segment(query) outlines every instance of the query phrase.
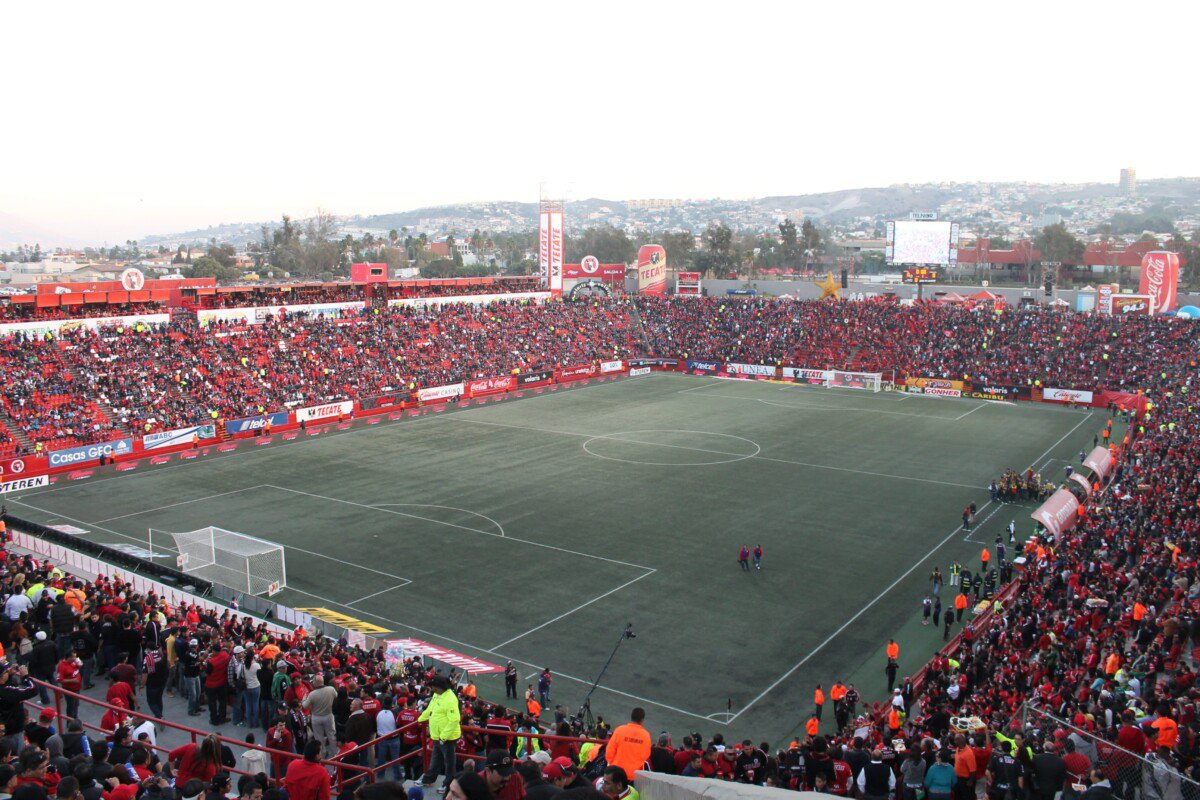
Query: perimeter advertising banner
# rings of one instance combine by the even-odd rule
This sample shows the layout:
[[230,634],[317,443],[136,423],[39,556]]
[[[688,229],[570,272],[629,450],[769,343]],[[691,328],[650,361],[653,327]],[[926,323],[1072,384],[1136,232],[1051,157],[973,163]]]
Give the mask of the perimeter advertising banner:
[[639,248],[637,261],[638,281],[638,294],[659,295],[666,295],[666,280],[667,258],[665,250],[661,245],[645,245]]
[[1112,299],[1112,314],[1118,316],[1141,315],[1150,315],[1152,299],[1149,295],[1142,294],[1136,295],[1123,295],[1115,295]]
[[1148,295],[1150,299],[1149,314],[1158,314],[1175,309],[1180,268],[1179,254],[1165,251],[1151,251],[1144,255],[1142,261],[1139,294]]
[[1113,314],[1113,297],[1119,294],[1119,284],[1100,284],[1097,288],[1097,313],[1105,315],[1109,315]]
[[143,436],[143,448],[147,450],[175,446],[190,443],[194,434],[199,439],[216,438],[215,424],[187,427],[168,431],[149,434]]
[[231,435],[241,433],[262,430],[266,428],[268,424],[272,427],[280,427],[288,423],[288,412],[285,411],[226,421],[225,426],[227,432]]
[[539,216],[539,272],[543,279],[545,285],[555,297],[561,295],[562,290],[564,251],[564,215],[562,211],[542,210]]
[[107,442],[49,452],[49,466],[57,467],[99,459],[102,455],[108,457],[126,455],[133,453],[133,441],[131,437]]

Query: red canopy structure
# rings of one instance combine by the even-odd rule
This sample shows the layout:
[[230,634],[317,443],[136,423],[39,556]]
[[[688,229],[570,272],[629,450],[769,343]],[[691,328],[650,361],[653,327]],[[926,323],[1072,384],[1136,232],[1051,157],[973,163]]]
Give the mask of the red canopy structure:
[[1000,295],[994,293],[987,289],[984,289],[974,294],[970,295],[968,299],[974,301],[981,301],[992,302],[999,301],[1003,302],[1004,298]]
[[951,292],[942,296],[937,299],[938,302],[953,303],[962,303],[967,302],[967,298],[955,292]]

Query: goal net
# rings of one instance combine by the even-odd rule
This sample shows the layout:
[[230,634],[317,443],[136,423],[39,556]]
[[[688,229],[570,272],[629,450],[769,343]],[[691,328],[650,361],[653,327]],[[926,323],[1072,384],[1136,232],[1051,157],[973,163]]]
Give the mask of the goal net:
[[271,596],[286,587],[285,555],[283,546],[266,540],[212,526],[189,532],[169,532],[150,529],[151,553],[154,549],[156,533],[160,543],[166,540],[173,542],[177,566],[182,572],[249,594]]
[[825,386],[840,388],[855,389],[879,392],[883,387],[882,373],[849,372],[841,371],[831,371]]

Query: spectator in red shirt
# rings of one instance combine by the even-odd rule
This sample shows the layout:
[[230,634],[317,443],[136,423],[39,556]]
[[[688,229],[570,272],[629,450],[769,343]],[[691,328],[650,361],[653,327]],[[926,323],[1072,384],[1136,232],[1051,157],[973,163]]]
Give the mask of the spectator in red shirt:
[[290,800],[330,800],[330,776],[324,765],[319,762],[323,744],[315,739],[307,742],[302,759],[293,760],[288,766],[282,787],[287,791]]
[[209,783],[220,767],[222,754],[220,742],[216,734],[210,734],[199,743],[187,743],[169,752],[168,760],[173,766],[176,778],[176,784],[182,786],[192,779],[198,779]]

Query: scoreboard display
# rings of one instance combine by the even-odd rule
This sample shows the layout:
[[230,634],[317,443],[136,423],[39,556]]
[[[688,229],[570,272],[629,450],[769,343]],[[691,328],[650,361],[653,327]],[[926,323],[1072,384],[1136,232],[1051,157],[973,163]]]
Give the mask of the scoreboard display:
[[902,282],[906,284],[932,283],[936,283],[940,277],[939,270],[935,268],[929,268],[921,267],[904,269],[902,275]]

